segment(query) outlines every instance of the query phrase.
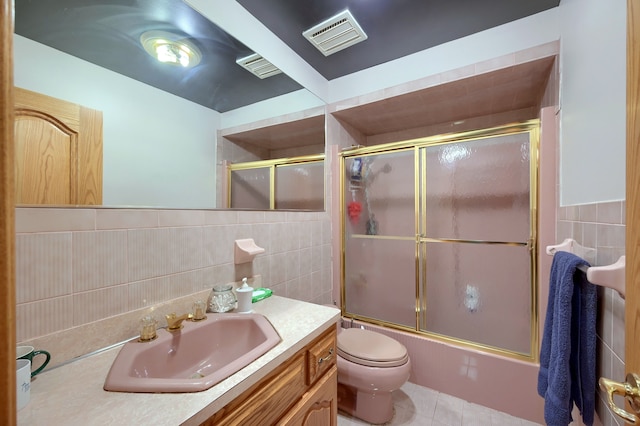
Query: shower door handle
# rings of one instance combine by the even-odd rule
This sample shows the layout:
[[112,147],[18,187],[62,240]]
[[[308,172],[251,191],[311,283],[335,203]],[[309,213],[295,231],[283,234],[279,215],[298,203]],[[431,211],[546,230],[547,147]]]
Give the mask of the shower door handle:
[[[600,389],[607,393],[608,404],[611,410],[617,415],[622,418],[628,423],[634,425],[640,424],[637,414],[640,414],[640,377],[634,373],[628,373],[626,377],[626,382],[622,383],[616,382],[603,377],[599,379],[599,385]],[[613,394],[624,396],[636,414],[629,413],[616,405],[613,400]]]

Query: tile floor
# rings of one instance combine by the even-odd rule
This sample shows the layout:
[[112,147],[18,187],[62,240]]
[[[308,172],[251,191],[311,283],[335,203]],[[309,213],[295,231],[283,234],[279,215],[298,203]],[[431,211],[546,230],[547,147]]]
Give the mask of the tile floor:
[[[431,389],[407,382],[402,388],[394,393],[394,400],[395,414],[391,422],[386,424],[390,426],[408,425],[427,426],[533,426],[539,424],[518,418],[505,413],[467,402],[461,399],[435,391]],[[338,426],[360,426],[369,424],[348,416],[339,412],[338,419]]]

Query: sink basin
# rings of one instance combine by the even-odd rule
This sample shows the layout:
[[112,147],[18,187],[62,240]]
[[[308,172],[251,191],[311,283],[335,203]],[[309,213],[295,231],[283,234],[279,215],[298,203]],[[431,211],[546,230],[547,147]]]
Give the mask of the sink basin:
[[208,319],[198,322],[185,321],[182,329],[173,333],[159,328],[156,339],[146,342],[141,342],[136,339],[125,343],[113,363],[105,381],[104,389],[110,391],[135,392],[195,392],[208,389],[246,366],[275,346],[280,342],[280,337],[269,321],[263,316],[255,313],[247,314],[225,313],[221,314],[208,314]]

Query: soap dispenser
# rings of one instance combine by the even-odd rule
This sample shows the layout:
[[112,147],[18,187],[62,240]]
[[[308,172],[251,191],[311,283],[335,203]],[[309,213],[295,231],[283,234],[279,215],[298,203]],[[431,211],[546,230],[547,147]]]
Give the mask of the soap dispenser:
[[247,278],[243,278],[242,283],[240,287],[236,289],[237,301],[238,302],[237,309],[237,313],[248,313],[252,311],[252,302],[253,288],[249,286],[247,282]]

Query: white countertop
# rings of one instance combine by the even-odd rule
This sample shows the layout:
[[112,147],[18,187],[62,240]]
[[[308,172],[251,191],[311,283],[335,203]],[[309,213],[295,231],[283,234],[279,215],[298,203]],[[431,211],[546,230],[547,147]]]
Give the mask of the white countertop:
[[192,393],[167,393],[163,394],[110,392],[103,390],[104,380],[121,346],[116,347],[39,374],[32,381],[30,402],[18,414],[18,425],[83,425],[198,425],[262,378],[337,321],[340,311],[333,308],[275,296],[253,304],[254,312],[265,315],[279,333],[283,341],[249,365],[208,390]]

